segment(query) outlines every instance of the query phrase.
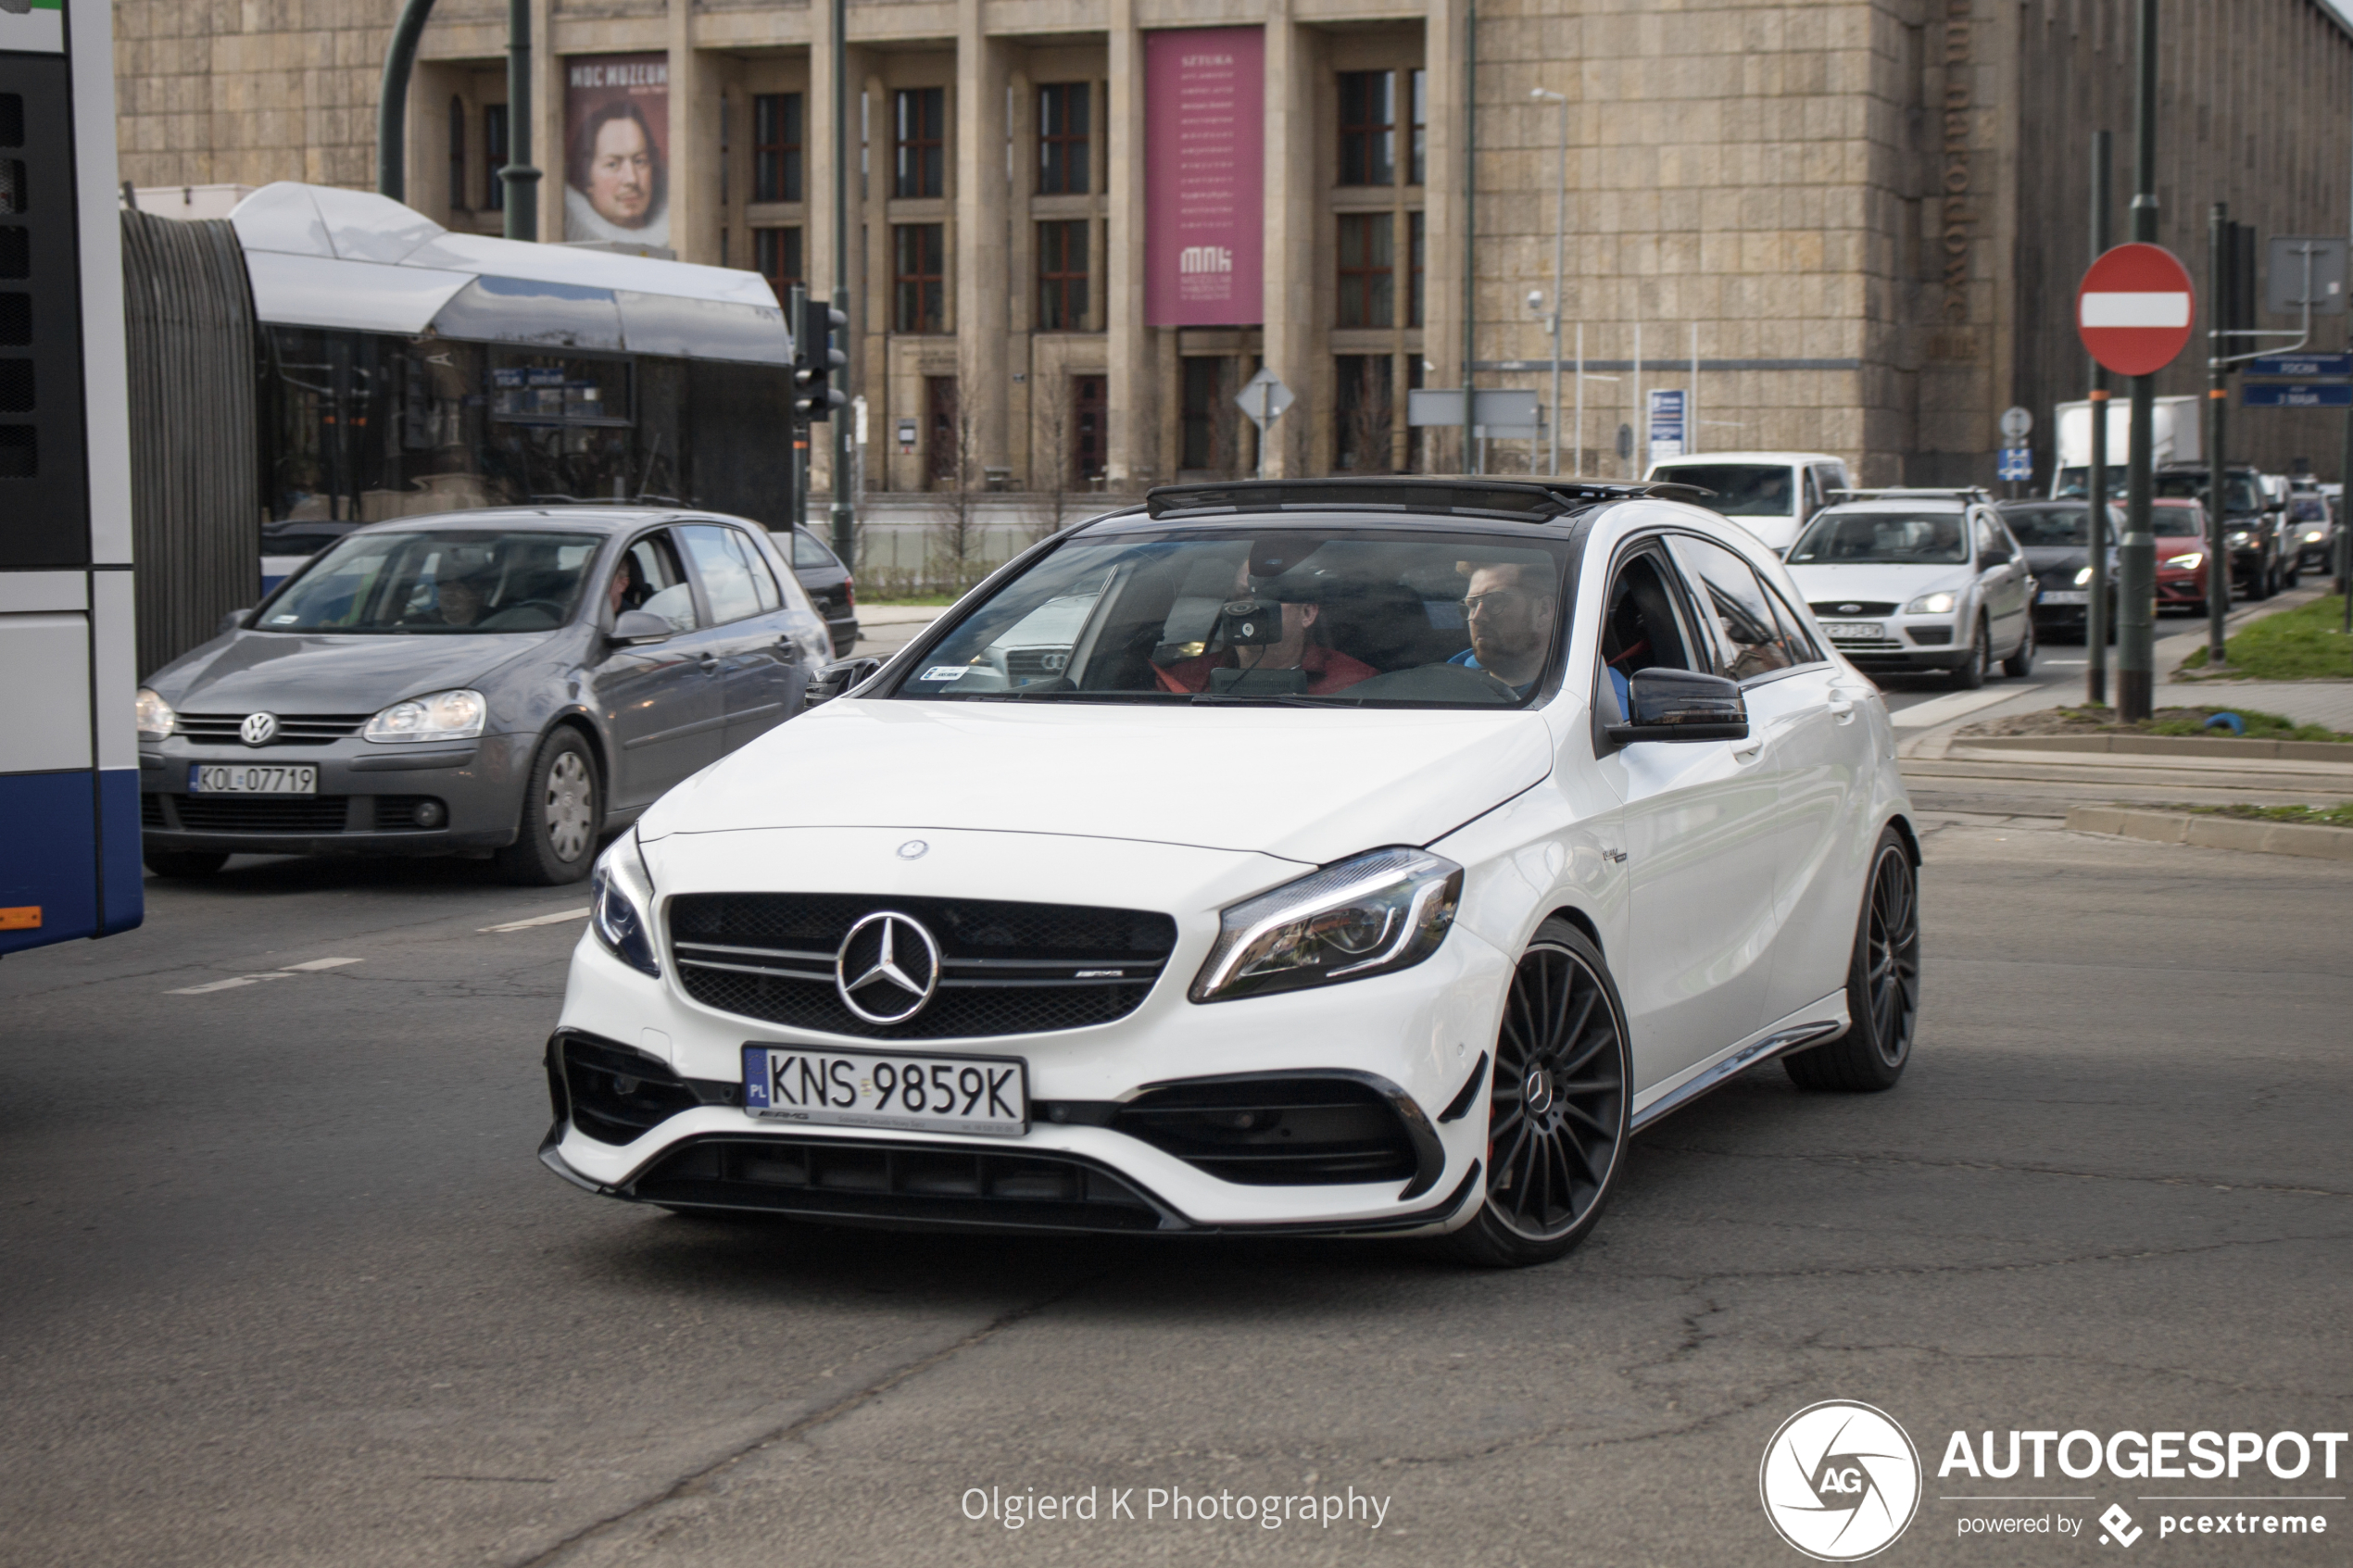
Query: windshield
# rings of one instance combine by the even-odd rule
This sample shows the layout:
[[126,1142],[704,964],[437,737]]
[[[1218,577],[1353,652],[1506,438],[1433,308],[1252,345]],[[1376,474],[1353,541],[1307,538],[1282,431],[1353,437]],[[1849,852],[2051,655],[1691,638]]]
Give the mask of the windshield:
[[2089,545],[2089,520],[2087,508],[2004,511],[2004,521],[2022,546],[2032,547],[2081,546]]
[[548,631],[569,620],[602,537],[595,534],[446,529],[363,533],[347,538],[320,558],[269,606],[256,626],[267,632],[384,633],[508,633]]
[[[2230,474],[2225,477],[2225,515],[2240,515],[2259,512],[2262,505],[2255,479],[2252,475]],[[2204,500],[2208,481],[2203,471],[2180,473],[2159,473],[2155,476],[2155,495],[2159,497],[2180,497]]]
[[1792,494],[1792,470],[1787,465],[1726,464],[1678,464],[1658,469],[1653,476],[1659,481],[1700,486],[1715,493],[1705,503],[1710,509],[1728,517],[1788,517],[1793,515]]
[[1524,705],[1535,695],[1558,633],[1567,542],[1525,535],[1374,530],[1307,530],[1242,525],[1070,540],[972,611],[901,681],[893,696],[912,698],[1430,707]]
[[1793,546],[1787,558],[1790,564],[1957,564],[1969,560],[1968,536],[1959,512],[1921,514],[1887,511],[1857,512],[1828,511],[1818,515]]
[[2160,538],[2201,538],[2205,531],[2203,508],[2154,506],[2151,512],[2153,532]]

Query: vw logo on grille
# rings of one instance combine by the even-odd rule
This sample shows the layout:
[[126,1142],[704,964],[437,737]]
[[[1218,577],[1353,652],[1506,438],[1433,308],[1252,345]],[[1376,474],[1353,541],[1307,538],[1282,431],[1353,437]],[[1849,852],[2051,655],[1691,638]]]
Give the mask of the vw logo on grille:
[[265,711],[250,714],[242,721],[239,729],[240,737],[247,746],[259,746],[267,744],[277,734],[279,721],[275,715]]
[[907,1022],[927,1005],[937,986],[940,968],[939,948],[929,932],[912,918],[894,911],[876,911],[858,920],[846,936],[836,960],[837,990],[849,1011],[868,1022],[886,1025]]

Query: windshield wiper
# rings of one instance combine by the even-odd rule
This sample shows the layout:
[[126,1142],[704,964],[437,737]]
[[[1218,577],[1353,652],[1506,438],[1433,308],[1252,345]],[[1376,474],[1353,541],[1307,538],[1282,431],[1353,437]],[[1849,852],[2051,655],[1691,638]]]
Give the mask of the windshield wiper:
[[1243,695],[1205,692],[1191,694],[1189,701],[1195,705],[1281,706],[1317,708],[1339,706],[1361,707],[1364,699],[1340,696],[1320,696],[1289,693]]

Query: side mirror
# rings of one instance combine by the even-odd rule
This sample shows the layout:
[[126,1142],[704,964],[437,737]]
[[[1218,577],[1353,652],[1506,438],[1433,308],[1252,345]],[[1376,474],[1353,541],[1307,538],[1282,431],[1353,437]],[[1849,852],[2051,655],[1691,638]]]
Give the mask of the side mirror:
[[1717,676],[1667,668],[1637,671],[1629,678],[1631,717],[1629,722],[1608,725],[1604,732],[1611,742],[1620,746],[1641,742],[1678,742],[1745,739],[1750,732],[1744,703],[1735,681]]
[[246,617],[251,615],[253,606],[225,613],[216,629],[216,635],[223,634],[235,630],[244,629],[246,623]]
[[804,707],[812,707],[842,695],[868,680],[882,669],[886,660],[876,657],[863,656],[837,661],[824,666],[811,682],[804,697]]
[[633,609],[620,613],[607,637],[610,644],[634,646],[663,642],[673,634],[673,627],[662,617],[642,609]]

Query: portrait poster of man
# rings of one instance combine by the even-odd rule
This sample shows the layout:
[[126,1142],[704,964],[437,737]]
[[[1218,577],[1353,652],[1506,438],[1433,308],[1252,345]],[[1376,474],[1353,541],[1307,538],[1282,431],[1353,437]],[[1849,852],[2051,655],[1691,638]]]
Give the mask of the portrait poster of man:
[[670,244],[667,185],[669,135],[667,56],[660,54],[569,57],[566,63],[565,134],[565,238],[569,241],[616,241],[667,247]]

